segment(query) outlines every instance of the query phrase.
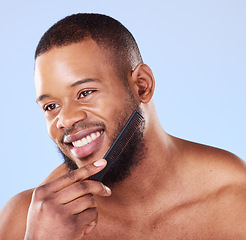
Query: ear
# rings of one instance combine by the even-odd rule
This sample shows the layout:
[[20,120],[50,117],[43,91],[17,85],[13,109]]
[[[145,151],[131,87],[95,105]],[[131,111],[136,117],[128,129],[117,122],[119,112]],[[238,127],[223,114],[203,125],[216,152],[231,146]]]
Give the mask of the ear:
[[141,103],[147,103],[152,99],[154,91],[155,86],[155,82],[153,74],[149,66],[145,64],[142,63],[138,64],[132,73],[132,80],[134,92]]

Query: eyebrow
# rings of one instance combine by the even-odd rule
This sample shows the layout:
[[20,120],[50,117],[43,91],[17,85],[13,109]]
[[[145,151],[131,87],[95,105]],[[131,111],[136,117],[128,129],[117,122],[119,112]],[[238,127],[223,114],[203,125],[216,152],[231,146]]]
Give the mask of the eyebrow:
[[96,78],[87,78],[85,79],[79,80],[75,82],[71,85],[70,86],[71,88],[79,85],[82,84],[89,82],[100,82],[102,81]]
[[41,101],[46,98],[50,97],[50,95],[46,94],[39,96],[36,100],[37,103]]
[[[71,89],[72,88],[81,84],[82,84],[90,82],[100,82],[102,81],[96,78],[87,78],[85,79],[79,80],[70,85]],[[48,94],[44,94],[40,96],[36,99],[36,101],[37,103],[41,101],[46,98],[50,97],[50,95]]]

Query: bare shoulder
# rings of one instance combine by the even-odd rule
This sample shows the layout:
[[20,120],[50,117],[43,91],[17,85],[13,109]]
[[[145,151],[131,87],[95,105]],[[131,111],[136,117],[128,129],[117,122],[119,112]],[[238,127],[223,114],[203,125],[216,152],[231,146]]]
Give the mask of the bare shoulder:
[[20,193],[16,195],[8,201],[1,211],[0,214],[0,239],[10,240],[24,239],[25,230],[26,226],[26,220],[29,206],[31,201],[33,190],[34,189],[30,189]]
[[[192,177],[193,183],[193,190],[203,196],[202,201],[206,202],[206,211],[208,211],[208,204],[213,209],[214,219],[214,225],[218,225],[218,229],[220,229],[222,224],[225,229],[230,229],[231,232],[239,233],[240,232],[246,235],[246,162],[231,152],[213,147],[189,142],[185,142],[185,146],[187,150],[186,154],[187,158],[185,167],[189,168],[188,173]],[[189,178],[187,174],[185,178]]]
[[[246,162],[241,159],[233,153],[213,147],[186,141],[178,140],[181,141],[182,153],[180,160],[181,172],[181,186],[182,196],[188,204],[186,209],[197,209],[190,212],[196,212],[195,217],[202,218],[204,222],[214,235],[220,233],[225,234],[225,238],[217,238],[220,239],[245,239],[246,233]],[[233,236],[230,238],[226,238],[226,236]],[[196,222],[200,222],[198,218]]]
[[192,158],[193,156],[193,162],[195,167],[200,173],[202,178],[207,181],[207,186],[211,189],[224,189],[228,188],[241,189],[240,191],[246,193],[246,162],[234,154],[228,151],[221,149],[209,146],[197,144],[192,147],[194,148]]
[[[190,142],[185,141],[185,148],[186,150],[185,155],[187,160],[193,165],[193,167],[199,171],[204,171],[205,175],[210,177],[214,175],[218,180],[218,182],[226,184],[234,183],[242,181],[242,182],[246,181],[246,162],[234,154],[228,151],[221,149],[209,146],[196,143]],[[209,173],[208,175],[205,173]]]
[[[243,203],[244,203],[246,207],[246,162],[234,154],[225,150],[209,146],[191,142],[185,141],[183,143],[182,165],[184,172],[183,180],[189,181],[189,186],[193,188],[195,193],[201,194],[208,193],[208,194],[220,192],[220,193],[224,192],[233,196],[238,196],[238,201],[244,199]],[[228,188],[231,191],[227,191]]]
[[[8,201],[0,212],[0,239],[9,240],[17,240],[24,239],[25,232],[26,226],[26,221],[29,207],[34,189],[29,189],[18,194],[13,197]],[[66,165],[62,164],[49,174],[49,175],[41,185],[52,181],[68,172]]]

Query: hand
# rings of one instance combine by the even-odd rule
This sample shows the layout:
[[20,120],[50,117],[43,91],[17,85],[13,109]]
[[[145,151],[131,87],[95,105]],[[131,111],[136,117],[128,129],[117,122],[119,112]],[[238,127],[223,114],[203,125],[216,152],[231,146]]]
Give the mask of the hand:
[[39,187],[34,191],[28,213],[25,240],[50,240],[48,239],[57,240],[66,239],[77,240],[90,233],[97,223],[97,206],[93,196],[94,194],[102,196],[110,196],[111,192],[109,188],[104,185],[100,182],[88,180],[89,177],[102,170],[106,165],[106,160],[102,159],[92,164],[89,164],[76,170],[70,172],[52,182],[46,184]]

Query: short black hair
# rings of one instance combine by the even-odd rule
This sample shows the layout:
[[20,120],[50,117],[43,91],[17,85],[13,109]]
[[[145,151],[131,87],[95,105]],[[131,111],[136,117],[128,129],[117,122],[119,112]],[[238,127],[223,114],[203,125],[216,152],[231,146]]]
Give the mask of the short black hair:
[[130,31],[119,22],[111,17],[105,15],[93,13],[77,13],[63,18],[46,31],[40,40],[36,49],[35,55],[35,59],[39,56],[55,47],[61,47],[76,43],[81,42],[87,38],[91,38],[93,40],[101,47],[109,51],[111,63],[117,68],[117,72],[120,71],[122,77],[122,71],[124,71],[124,77],[126,76],[126,72],[132,71],[142,60],[140,52],[136,42]]

